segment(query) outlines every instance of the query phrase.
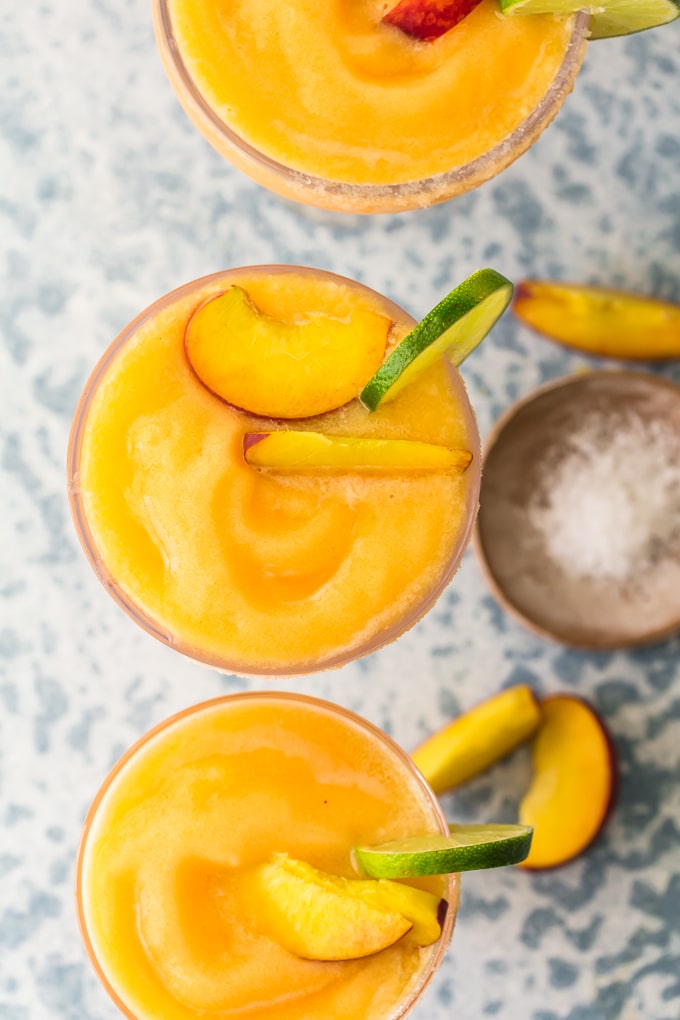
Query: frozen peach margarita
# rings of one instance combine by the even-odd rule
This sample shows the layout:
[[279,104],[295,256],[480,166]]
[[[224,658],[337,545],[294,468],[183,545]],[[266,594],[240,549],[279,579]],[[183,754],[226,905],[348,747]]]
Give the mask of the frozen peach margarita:
[[[428,205],[474,187],[500,171],[527,148],[556,113],[570,89],[584,54],[587,15],[506,17],[495,0],[404,0],[396,6],[383,0],[288,0],[154,0],[156,33],[167,73],[189,116],[219,152],[264,185],[302,202],[350,211],[379,212]],[[437,38],[414,36],[405,30],[411,9],[428,5],[460,9],[465,16]],[[392,9],[408,8],[401,22],[390,15]]]
[[478,434],[461,379],[445,356],[439,356],[395,397],[370,410],[357,397],[365,386],[365,400],[381,400],[390,357],[414,322],[399,308],[368,288],[331,274],[291,267],[255,267],[210,276],[172,292],[137,318],[109,348],[87,385],[72,431],[69,461],[72,508],[85,552],[110,593],[145,629],[182,652],[220,668],[256,675],[308,672],[349,661],[398,636],[427,610],[451,577],[468,542],[476,508],[480,470]]
[[394,1020],[405,1015],[441,961],[453,926],[458,890],[456,877],[432,877],[406,883],[361,880],[352,866],[350,850],[357,841],[372,843],[411,835],[449,832],[436,800],[405,754],[380,731],[348,712],[324,702],[290,695],[249,694],[230,696],[189,709],[153,730],[125,755],[103,785],[87,817],[77,868],[77,899],[83,938],[102,982],[123,1012],[135,1020],[219,1020]]

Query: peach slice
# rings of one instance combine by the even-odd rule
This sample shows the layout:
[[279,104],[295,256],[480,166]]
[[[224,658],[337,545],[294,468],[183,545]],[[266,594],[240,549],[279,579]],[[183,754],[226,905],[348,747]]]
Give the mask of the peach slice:
[[355,307],[347,318],[339,319],[323,314],[308,314],[293,322],[283,322],[260,311],[241,287],[231,286],[228,290],[209,299],[196,309],[188,324],[185,337],[186,356],[198,379],[216,395],[235,407],[256,415],[274,418],[293,419],[315,416],[343,405],[355,397],[381,364],[384,357],[391,320],[369,309]]
[[524,323],[552,339],[590,354],[630,360],[659,360],[680,357],[680,305],[627,292],[597,287],[528,279],[520,283],[516,289],[513,310]]
[[443,35],[460,22],[479,4],[482,0],[398,0],[400,1],[383,16],[383,22],[393,25],[411,37],[425,41],[431,41]]
[[554,695],[541,702],[543,720],[533,746],[534,779],[520,805],[519,816],[521,824],[534,826],[534,837],[529,855],[520,866],[530,869],[550,868],[567,862],[585,850],[594,840],[601,830],[615,799],[617,771],[614,747],[602,721],[593,709],[581,699],[568,695]]
[[533,734],[541,721],[541,711],[531,688],[525,685],[519,685],[508,689],[476,706],[430,737],[413,752],[411,757],[435,792],[441,794],[466,782],[504,756]]
[[330,436],[310,431],[289,431],[247,433],[244,437],[244,455],[246,462],[253,466],[281,470],[297,471],[326,469],[331,470],[447,470],[464,471],[473,459],[470,452],[417,441],[376,439]]
[[391,911],[398,911],[412,923],[413,927],[405,936],[405,940],[418,946],[427,946],[437,941],[441,933],[441,927],[448,905],[446,901],[428,892],[397,881],[378,879],[361,882],[360,895],[367,904]]
[[321,872],[305,862],[278,853],[273,859],[257,868],[251,877],[250,889],[256,911],[263,930],[283,947],[301,958],[330,961],[360,958],[381,951],[415,930],[430,942],[439,938],[440,928],[437,919],[441,901],[430,893],[395,882],[345,878]]

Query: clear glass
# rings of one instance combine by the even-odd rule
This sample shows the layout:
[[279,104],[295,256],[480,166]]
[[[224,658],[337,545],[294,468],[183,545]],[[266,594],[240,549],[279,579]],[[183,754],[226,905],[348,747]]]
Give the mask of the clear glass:
[[[84,877],[87,866],[88,839],[96,826],[99,811],[113,785],[123,776],[127,765],[157,737],[178,726],[189,716],[222,708],[231,704],[256,701],[281,702],[296,704],[330,714],[363,731],[372,739],[380,743],[394,760],[396,767],[406,769],[421,791],[436,820],[442,834],[448,835],[448,825],[437,798],[408,755],[380,729],[354,713],[329,702],[307,696],[287,693],[250,692],[228,695],[190,707],[166,720],[148,732],[123,755],[108,775],[95,797],[85,819],[76,862],[75,887],[77,916],[82,938],[90,961],[102,985],[122,1014],[130,1020],[141,1020],[130,1011],[106,975],[105,947],[97,947],[88,926]],[[425,962],[421,973],[403,1001],[397,1004],[389,1020],[402,1020],[420,999],[442,963],[452,936],[460,894],[460,884],[458,875],[446,876],[447,885],[444,895],[449,904],[443,921],[441,936]]]
[[[462,525],[455,538],[436,585],[411,612],[374,637],[351,650],[329,655],[321,661],[290,663],[280,668],[249,668],[209,654],[168,631],[160,622],[149,616],[121,586],[104,561],[90,527],[80,489],[80,466],[83,437],[87,428],[88,414],[98,388],[112,363],[122,349],[135,335],[141,325],[178,300],[216,281],[228,286],[233,277],[251,271],[274,273],[297,272],[323,276],[333,280],[341,280],[366,293],[376,293],[365,286],[327,272],[288,266],[258,266],[213,274],[192,282],[164,296],[140,314],[123,330],[106,351],[90,376],[77,407],[71,432],[67,458],[67,469],[69,500],[77,534],[88,561],[106,590],[123,610],[149,634],[188,657],[225,671],[247,676],[293,676],[338,667],[370,653],[392,641],[416,623],[433,605],[453,577],[471,538],[477,511],[481,478],[481,445],[476,420],[460,375],[451,367],[451,380],[454,397],[463,414],[472,462],[466,473],[466,501]],[[378,294],[387,315],[404,318],[405,313],[396,304]],[[416,321],[408,317],[412,326]]]
[[588,37],[589,15],[584,11],[575,16],[573,35],[561,66],[543,99],[516,130],[488,152],[467,164],[424,179],[392,184],[350,184],[322,178],[287,166],[271,158],[240,137],[205,100],[183,61],[174,34],[167,0],[152,0],[155,34],[164,68],[181,104],[194,125],[223,157],[260,184],[286,198],[305,204],[335,211],[351,213],[394,213],[431,206],[472,190],[498,174],[525,152],[536,140],[556,115],[570,92],[585,55]]

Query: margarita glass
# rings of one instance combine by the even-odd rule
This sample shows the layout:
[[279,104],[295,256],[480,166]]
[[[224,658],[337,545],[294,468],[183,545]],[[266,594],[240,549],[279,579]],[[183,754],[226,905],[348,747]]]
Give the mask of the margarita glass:
[[370,413],[355,399],[334,411],[294,423],[294,427],[335,435],[418,440],[471,451],[472,462],[466,471],[305,472],[283,476],[256,470],[244,461],[244,435],[283,424],[239,412],[209,391],[192,371],[183,346],[187,325],[198,308],[234,284],[245,288],[261,309],[283,318],[324,310],[342,322],[358,308],[389,323],[390,344],[396,344],[415,324],[399,307],[368,288],[333,274],[298,267],[266,266],[222,272],[180,287],[138,316],[109,347],[88,381],[75,416],[68,453],[69,494],[77,532],[90,563],[112,597],[146,631],[178,651],[220,669],[253,676],[287,676],[339,666],[375,650],[402,634],[429,609],[453,576],[471,537],[480,486],[480,446],[476,423],[460,376],[443,356],[386,407]]
[[502,16],[495,0],[485,0],[462,22],[436,41],[422,43],[379,21],[386,8],[375,0],[325,5],[306,0],[284,5],[248,0],[153,0],[154,25],[160,53],[168,77],[190,119],[222,156],[259,183],[285,197],[313,206],[350,213],[396,212],[432,205],[473,189],[502,171],[532,145],[556,114],[571,90],[585,53],[589,20],[586,12],[562,19],[551,15],[511,18]]
[[408,756],[380,730],[343,708],[301,695],[258,693],[230,695],[187,709],[153,729],[122,757],[104,782],[87,815],[76,868],[77,911],[87,952],[102,984],[123,1014],[132,1020],[188,1020],[199,1012],[207,1020],[228,1015],[235,1020],[398,1020],[408,1013],[440,966],[452,933],[458,900],[457,875],[422,879],[416,884],[448,901],[439,940],[425,948],[402,939],[383,951],[354,960],[323,962],[295,957],[267,936],[265,906],[246,894],[248,870],[282,851],[333,874],[355,877],[349,858],[352,844],[449,830],[436,798]]

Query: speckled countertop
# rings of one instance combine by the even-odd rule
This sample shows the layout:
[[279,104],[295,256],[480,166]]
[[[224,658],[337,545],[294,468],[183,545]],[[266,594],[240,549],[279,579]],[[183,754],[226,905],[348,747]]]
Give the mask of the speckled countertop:
[[[530,153],[495,182],[446,206],[396,217],[336,220],[281,203],[224,164],[187,122],[160,70],[146,0],[7,3],[0,9],[0,537],[0,768],[0,1019],[5,1020],[104,1020],[118,1015],[91,973],[76,928],[72,896],[73,861],[80,826],[91,797],[116,757],[149,726],[190,703],[250,685],[183,660],[136,629],[102,590],[76,545],[66,502],[64,464],[70,418],[89,369],[118,330],[150,301],[183,282],[230,265],[277,261],[307,263],[359,278],[421,315],[454,283],[478,266],[490,263],[509,276],[546,275],[621,285],[680,300],[680,25],[591,47],[577,86],[558,119]],[[541,691],[564,689],[584,694],[598,705],[614,733],[622,768],[621,800],[604,835],[586,856],[561,870],[535,876],[504,870],[466,877],[461,913],[449,956],[413,1020],[520,1020],[676,1020],[680,1013],[680,642],[629,654],[585,655],[542,643],[505,616],[488,596],[471,553],[455,581],[431,615],[395,645],[338,673],[290,682],[286,687],[331,698],[368,716],[408,748],[455,713],[509,683],[528,681]],[[508,316],[471,360],[465,374],[483,434],[510,402],[539,383],[587,364],[525,331]],[[446,802],[450,815],[459,819],[510,818],[527,776],[527,759],[521,753]],[[663,371],[680,381],[680,363]]]

